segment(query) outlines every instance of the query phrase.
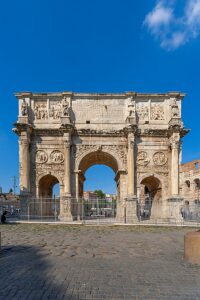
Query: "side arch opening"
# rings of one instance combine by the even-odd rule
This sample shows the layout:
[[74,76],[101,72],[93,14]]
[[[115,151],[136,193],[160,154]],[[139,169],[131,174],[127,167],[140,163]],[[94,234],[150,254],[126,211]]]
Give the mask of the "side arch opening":
[[157,178],[153,176],[150,176],[143,179],[140,184],[140,215],[142,220],[148,219],[159,216],[160,214],[160,206],[162,198],[162,186],[161,181]]

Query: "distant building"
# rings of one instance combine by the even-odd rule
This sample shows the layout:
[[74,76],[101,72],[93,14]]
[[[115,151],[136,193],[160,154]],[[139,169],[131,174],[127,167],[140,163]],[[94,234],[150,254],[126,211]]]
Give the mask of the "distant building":
[[106,194],[105,197],[106,201],[111,202],[112,202],[112,201],[117,199],[117,195],[115,194]]
[[8,213],[12,213],[16,211],[17,210],[19,210],[20,206],[19,196],[12,193],[0,193],[0,215],[4,210],[8,211]]
[[97,193],[90,191],[84,191],[83,194],[84,201],[85,200],[87,201],[96,200],[98,196],[97,197]]
[[181,194],[185,201],[189,201],[189,203],[193,204],[198,201],[200,200],[200,160],[194,160],[192,161],[187,163],[181,164],[180,169],[180,178]]

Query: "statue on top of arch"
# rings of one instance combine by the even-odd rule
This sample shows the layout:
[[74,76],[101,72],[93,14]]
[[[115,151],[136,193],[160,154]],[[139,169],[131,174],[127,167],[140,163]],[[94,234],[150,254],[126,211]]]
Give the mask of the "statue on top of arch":
[[62,115],[65,116],[69,117],[69,103],[66,96],[64,96],[64,98],[62,100]]
[[129,98],[128,110],[128,114],[127,121],[129,123],[133,123],[134,119],[135,121],[136,115],[136,108],[134,99],[132,98],[133,97]]
[[180,118],[180,114],[179,107],[176,101],[176,99],[172,99],[170,104],[171,108],[171,117],[174,118]]
[[26,101],[25,103],[25,99],[23,99],[21,106],[21,114],[23,117],[28,115],[28,107]]

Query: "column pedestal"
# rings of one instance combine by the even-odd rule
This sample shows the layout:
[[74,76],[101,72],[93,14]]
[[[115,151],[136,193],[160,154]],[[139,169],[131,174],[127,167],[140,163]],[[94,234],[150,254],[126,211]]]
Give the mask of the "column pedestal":
[[61,221],[68,222],[72,222],[73,220],[72,209],[71,196],[65,195],[60,197],[60,211],[59,220]]
[[20,219],[27,220],[29,219],[30,214],[29,203],[31,196],[31,194],[29,193],[24,193],[22,191],[19,197],[20,199]]
[[140,222],[138,221],[137,212],[137,198],[127,198],[125,201],[125,223],[128,224],[134,224]]
[[173,196],[166,201],[168,201],[169,211],[169,218],[171,222],[180,223],[184,220],[183,219],[181,213],[181,208],[183,204],[183,198],[177,196]]

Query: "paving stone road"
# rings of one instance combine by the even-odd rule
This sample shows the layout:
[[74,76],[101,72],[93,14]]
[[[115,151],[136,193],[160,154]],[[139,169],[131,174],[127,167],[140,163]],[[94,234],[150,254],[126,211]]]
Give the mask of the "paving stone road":
[[8,300],[23,299],[28,300],[37,299],[104,299],[108,300],[137,299],[160,300],[165,299],[170,300],[177,299],[190,300],[200,299],[200,266],[194,265],[184,262],[183,257],[183,239],[185,233],[195,229],[178,228],[124,227],[107,227],[103,226],[95,227],[62,225],[18,224],[14,225],[0,225],[0,230],[2,234],[2,251],[0,255],[0,299]]

